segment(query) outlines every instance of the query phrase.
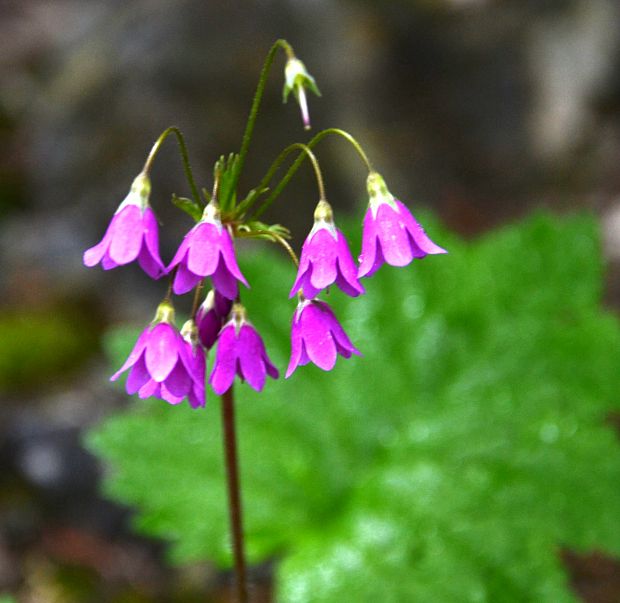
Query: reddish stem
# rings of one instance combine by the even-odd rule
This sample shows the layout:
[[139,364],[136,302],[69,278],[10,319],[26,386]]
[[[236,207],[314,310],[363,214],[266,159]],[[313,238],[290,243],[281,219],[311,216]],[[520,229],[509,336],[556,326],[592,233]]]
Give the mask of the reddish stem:
[[248,603],[248,592],[244,546],[244,539],[242,521],[242,509],[238,465],[235,423],[233,386],[221,396],[221,402],[223,434],[228,494],[228,505],[232,539],[236,583],[237,603]]

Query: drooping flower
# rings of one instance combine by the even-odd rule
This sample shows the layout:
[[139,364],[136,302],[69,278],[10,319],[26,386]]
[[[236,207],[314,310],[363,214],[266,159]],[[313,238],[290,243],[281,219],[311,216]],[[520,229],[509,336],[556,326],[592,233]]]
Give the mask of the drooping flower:
[[107,270],[130,263],[137,259],[140,266],[148,275],[155,279],[160,277],[166,272],[159,255],[158,228],[157,221],[148,201],[150,192],[150,181],[146,173],[142,173],[134,179],[130,191],[117,209],[100,243],[86,250],[83,255],[83,262],[88,268],[101,263],[103,269]]
[[199,308],[196,315],[196,321],[198,328],[198,334],[200,342],[207,350],[213,346],[222,327],[226,321],[232,306],[232,301],[224,297],[216,290],[210,290],[205,299]]
[[283,102],[287,102],[289,94],[292,91],[300,107],[304,128],[307,130],[311,128],[307,101],[306,92],[306,88],[318,96],[321,95],[314,79],[308,72],[303,62],[294,57],[288,59],[285,68],[285,82],[283,90]]
[[197,343],[195,325],[184,325],[183,336],[174,325],[174,310],[169,301],[163,301],[159,306],[154,320],[141,334],[128,358],[121,368],[110,379],[116,381],[124,371],[129,370],[126,385],[126,392],[131,395],[137,393],[142,398],[154,396],[173,404],[178,404],[187,397],[191,406],[195,408],[205,405],[205,364],[204,353]]
[[235,254],[232,238],[228,230],[221,222],[217,205],[212,202],[206,206],[201,220],[186,235],[168,268],[168,272],[177,267],[173,285],[174,294],[182,294],[192,290],[204,277],[211,277],[214,287],[225,297],[232,300],[238,296],[238,281],[249,286],[238,266]]
[[390,193],[381,175],[372,171],[367,178],[367,186],[370,198],[367,212],[364,219],[362,249],[359,259],[360,264],[358,274],[359,278],[373,275],[384,262],[394,266],[406,266],[415,258],[423,258],[429,254],[447,253],[447,251],[434,243],[426,234],[424,230],[405,206]]
[[232,310],[231,318],[221,330],[218,338],[215,362],[209,381],[216,394],[221,395],[230,388],[236,375],[247,382],[253,389],[259,391],[263,390],[267,375],[275,379],[279,377],[279,372],[271,362],[268,356],[262,339],[251,323],[247,321],[244,306],[235,303]]
[[365,291],[357,276],[357,267],[350,252],[345,238],[341,231],[335,227],[331,206],[326,200],[320,200],[316,207],[314,215],[314,225],[303,245],[297,276],[290,293],[291,298],[301,289],[307,298],[313,298],[326,288],[335,283],[344,292],[354,298]]
[[327,371],[334,367],[338,354],[348,359],[352,354],[361,355],[358,349],[353,345],[328,304],[319,300],[307,300],[303,299],[299,303],[292,320],[291,341],[291,356],[286,374],[286,378],[290,377],[297,367],[312,362],[320,368]]

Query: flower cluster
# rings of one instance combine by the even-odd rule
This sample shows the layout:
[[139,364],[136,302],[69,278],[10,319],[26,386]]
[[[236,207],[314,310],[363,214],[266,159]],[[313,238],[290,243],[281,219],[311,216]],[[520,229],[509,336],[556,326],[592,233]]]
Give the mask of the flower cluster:
[[[367,186],[369,201],[363,224],[362,249],[356,264],[343,232],[336,227],[332,208],[325,198],[322,178],[316,158],[308,145],[297,143],[289,148],[300,148],[312,161],[319,185],[320,199],[315,209],[313,226],[303,244],[299,261],[285,239],[289,232],[279,226],[269,226],[248,218],[248,211],[268,188],[268,180],[250,192],[244,201],[237,204],[235,186],[247,147],[227,162],[217,164],[214,191],[205,204],[199,195],[187,162],[186,169],[195,198],[182,200],[183,207],[197,222],[185,236],[170,263],[164,267],[159,253],[157,221],[148,201],[151,188],[148,172],[160,145],[169,133],[175,132],[184,151],[182,135],[176,128],[169,128],[162,135],[151,152],[143,170],[133,182],[130,192],[117,209],[101,241],[84,253],[84,264],[89,267],[99,264],[106,270],[137,261],[146,274],[155,279],[168,275],[170,287],[151,324],[143,331],[123,366],[111,377],[114,381],[127,370],[126,391],[144,398],[154,396],[176,405],[186,398],[193,408],[204,407],[207,383],[218,396],[228,391],[237,376],[258,391],[263,389],[267,376],[277,379],[280,373],[270,360],[261,336],[249,320],[240,299],[239,283],[250,288],[237,262],[234,239],[240,236],[254,236],[282,244],[296,261],[297,271],[289,296],[298,296],[298,302],[292,318],[290,360],[285,374],[288,379],[299,366],[311,363],[328,372],[333,368],[339,355],[345,358],[360,354],[347,335],[329,305],[318,297],[333,285],[349,296],[356,297],[366,293],[360,278],[371,276],[385,263],[395,266],[404,266],[429,254],[445,253],[444,249],[433,243],[407,208],[390,193],[381,175],[372,168],[359,144],[347,133],[334,129],[353,144],[368,168]],[[301,107],[304,126],[310,127],[305,89],[319,93],[315,83],[299,59],[290,55],[286,68],[285,99],[292,91]],[[180,330],[176,329],[171,296],[184,294],[194,290],[194,301],[191,317]],[[206,279],[210,279],[211,289],[202,302],[199,296]],[[214,352],[213,366],[207,376],[206,357],[212,348]],[[272,177],[279,164],[268,173]]]

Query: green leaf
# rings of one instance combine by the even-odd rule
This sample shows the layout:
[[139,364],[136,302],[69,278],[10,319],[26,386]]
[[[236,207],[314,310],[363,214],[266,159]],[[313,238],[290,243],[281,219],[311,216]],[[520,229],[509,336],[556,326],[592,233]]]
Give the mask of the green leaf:
[[193,220],[197,222],[201,219],[203,212],[203,208],[196,204],[196,202],[191,199],[183,197],[178,197],[175,193],[172,196],[172,203],[177,207],[189,215]]
[[[430,256],[402,270],[387,266],[365,282],[367,295],[353,300],[333,290],[327,297],[363,357],[340,361],[329,374],[311,365],[299,368],[290,380],[271,381],[260,395],[243,385],[236,387],[247,543],[251,561],[281,558],[277,571],[278,602],[287,603],[440,601],[445,602],[560,603],[574,601],[557,551],[562,547],[620,554],[620,445],[606,417],[620,405],[620,331],[617,319],[600,308],[603,272],[597,224],[588,214],[565,219],[540,215],[467,244],[422,221],[433,239],[449,250],[448,256]],[[208,558],[230,566],[230,556],[218,402],[211,394],[206,411],[170,406],[158,400],[139,401],[130,412],[114,416],[90,435],[90,446],[113,467],[105,486],[110,496],[138,507],[136,524],[141,531],[170,540],[172,560],[179,563]],[[259,252],[241,258],[242,268],[253,288],[243,295],[252,321],[263,335],[274,363],[283,370],[288,361],[290,320],[296,304],[286,299],[295,270],[274,255]],[[126,352],[114,356],[115,367],[131,347],[133,338],[120,334]]]
[[227,156],[221,156],[214,166],[214,178],[219,177],[219,202],[222,212],[230,212],[235,208],[236,202],[236,192],[233,188],[235,181],[235,176],[239,163],[239,155],[235,153],[231,153]]

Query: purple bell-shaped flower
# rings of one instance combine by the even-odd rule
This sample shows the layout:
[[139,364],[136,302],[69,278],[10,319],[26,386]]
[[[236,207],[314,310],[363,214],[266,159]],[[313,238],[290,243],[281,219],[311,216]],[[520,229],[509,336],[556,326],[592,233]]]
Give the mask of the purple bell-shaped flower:
[[335,227],[331,206],[326,200],[320,200],[316,207],[314,215],[314,225],[304,243],[302,249],[298,273],[290,293],[292,298],[300,289],[307,298],[313,298],[326,288],[335,283],[342,291],[351,296],[355,297],[365,292],[357,277],[357,267],[349,250],[347,242],[341,231]]
[[174,294],[182,294],[191,290],[204,278],[211,277],[214,287],[227,299],[234,300],[238,294],[238,281],[249,287],[245,278],[238,267],[232,238],[226,226],[221,223],[218,206],[212,202],[206,206],[201,220],[186,235],[168,268],[168,272],[176,268],[173,286]]
[[328,304],[319,300],[307,300],[303,299],[299,303],[293,317],[291,335],[291,356],[286,374],[286,378],[290,377],[297,367],[312,362],[320,368],[327,371],[334,367],[338,354],[348,359],[352,354],[361,355],[358,349],[353,345]]
[[362,249],[359,259],[360,264],[358,274],[359,278],[373,275],[384,262],[394,266],[406,266],[415,258],[423,258],[429,254],[447,253],[447,251],[434,243],[426,234],[424,230],[405,206],[390,193],[381,175],[372,171],[367,178],[367,186],[370,198],[367,212],[364,219]]
[[227,391],[233,383],[235,375],[246,381],[253,389],[259,391],[263,389],[267,375],[275,379],[279,377],[279,372],[269,359],[262,339],[251,323],[247,322],[245,308],[237,303],[233,305],[230,321],[221,329],[218,339],[215,362],[209,381],[214,391],[219,395]]
[[107,270],[130,263],[137,259],[140,266],[148,275],[155,279],[160,277],[166,272],[159,254],[158,227],[156,217],[148,202],[150,191],[150,182],[148,177],[144,172],[134,179],[130,191],[116,211],[107,229],[101,242],[85,251],[83,257],[83,262],[88,268],[101,263],[103,269]]
[[129,370],[126,385],[126,392],[131,395],[137,393],[142,398],[154,396],[173,404],[178,404],[187,397],[192,407],[196,408],[205,405],[205,364],[204,353],[197,343],[197,337],[191,332],[196,330],[195,325],[184,325],[183,336],[174,325],[174,310],[170,302],[164,300],[159,306],[154,321],[143,331],[123,366],[110,379],[116,381],[124,371]]

